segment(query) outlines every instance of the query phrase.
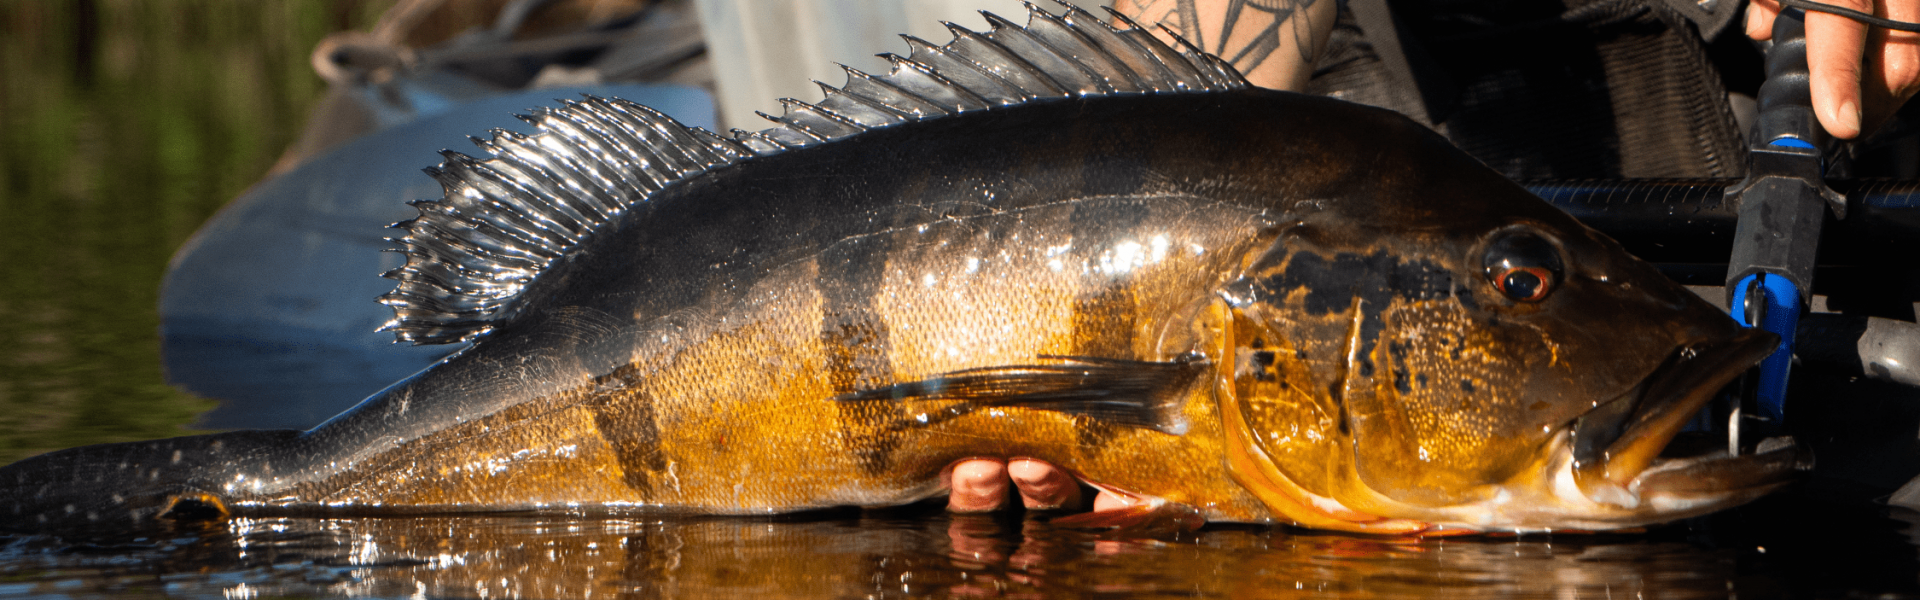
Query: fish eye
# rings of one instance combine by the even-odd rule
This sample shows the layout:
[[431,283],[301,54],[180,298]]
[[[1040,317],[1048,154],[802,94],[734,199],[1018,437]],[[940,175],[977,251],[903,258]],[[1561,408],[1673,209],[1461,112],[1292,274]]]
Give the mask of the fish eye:
[[1483,262],[1485,273],[1494,287],[1510,299],[1519,302],[1537,302],[1546,298],[1558,286],[1564,269],[1557,248],[1541,236],[1525,231],[1510,231],[1498,234],[1487,244]]

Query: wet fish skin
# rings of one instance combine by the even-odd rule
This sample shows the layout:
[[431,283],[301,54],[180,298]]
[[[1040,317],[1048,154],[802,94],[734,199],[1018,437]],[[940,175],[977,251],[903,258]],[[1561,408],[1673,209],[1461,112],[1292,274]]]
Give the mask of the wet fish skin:
[[[1258,90],[1204,94],[1051,100],[871,131],[855,138],[720,168],[683,182],[629,211],[533,282],[521,310],[471,347],[305,434],[233,434],[63,451],[0,469],[0,501],[27,523],[150,518],[183,497],[233,510],[365,510],[664,509],[733,514],[908,502],[941,492],[940,469],[967,456],[1035,456],[1107,487],[1193,506],[1211,520],[1296,522],[1335,528],[1391,517],[1460,522],[1448,503],[1484,501],[1494,488],[1521,476],[1581,413],[1634,387],[1682,345],[1741,336],[1729,321],[1596,234],[1402,117],[1338,101]],[[1036,365],[1080,369],[1102,383],[1129,371],[1167,374],[1133,398],[1160,428],[1120,424],[1086,406],[986,405],[911,391],[910,385],[977,368],[1023,382]],[[1393,373],[1419,378],[1387,343],[1421,333],[1415,314],[1447,316],[1440,326],[1482,330],[1480,366],[1522,365],[1531,370],[1478,379],[1500,410],[1462,421],[1435,412],[1475,393],[1393,394]],[[1520,225],[1563,244],[1570,264],[1565,287],[1541,305],[1507,306],[1472,260],[1488,234]],[[1295,486],[1363,513],[1292,512],[1232,459],[1237,454],[1267,460]],[[163,469],[148,479],[57,480],[53,471],[152,458],[171,449],[184,452],[193,468]],[[1275,358],[1290,392],[1259,378],[1244,359],[1283,343],[1295,351]],[[1250,454],[1246,438],[1317,426],[1325,445],[1269,444]],[[1317,278],[1278,277],[1308,257],[1355,269]],[[1447,284],[1381,277],[1409,264]],[[1408,455],[1430,445],[1451,464]],[[1359,375],[1359,356],[1370,358],[1375,374]],[[1418,365],[1436,375],[1456,362]]]
[[[702,177],[638,210],[571,258],[528,292],[531,305],[564,307],[504,324],[483,343],[414,383],[420,396],[439,386],[494,390],[533,382],[550,387],[508,399],[543,398],[567,416],[496,448],[426,439],[465,439],[472,428],[506,428],[507,417],[418,433],[419,445],[340,479],[313,484],[319,501],[451,503],[526,503],[529,490],[568,489],[542,501],[624,500],[721,512],[752,512],[850,504],[898,504],[938,492],[937,472],[955,459],[994,448],[1061,462],[1093,477],[1101,460],[1139,475],[1098,474],[1109,485],[1141,490],[1179,464],[1193,493],[1158,494],[1222,507],[1218,515],[1258,521],[1262,510],[1227,478],[1217,458],[1209,401],[1183,401],[1192,430],[1181,436],[1103,425],[1057,412],[1007,408],[999,419],[975,415],[925,430],[910,424],[942,407],[830,401],[837,396],[968,368],[1034,363],[1041,354],[1161,361],[1193,352],[1190,317],[1251,247],[1277,235],[1273,177],[1308,195],[1329,197],[1360,174],[1354,167],[1308,172],[1268,170],[1244,181],[1216,174],[1240,162],[1289,161],[1327,151],[1309,143],[1268,156],[1246,155],[1234,141],[1306,137],[1271,93],[1215,99],[1138,97],[1025,105],[966,121],[935,121],[871,133],[859,142],[778,155]],[[619,465],[620,476],[588,481],[575,466],[528,478],[542,483],[492,487],[500,478],[423,477],[410,454],[463,456],[448,463],[473,464],[534,446],[606,450],[588,463]],[[1126,243],[1151,259],[1156,237],[1166,240],[1157,267],[1116,275],[1085,271]],[[631,401],[577,394],[581,382],[624,368],[635,374],[600,379]],[[535,363],[501,372],[496,357],[535,357]],[[1227,198],[1195,195],[1207,188],[1236,188]],[[1351,111],[1345,104],[1307,101],[1316,108]],[[929,307],[956,289],[968,298]],[[1170,457],[1145,470],[1137,456]],[[1282,131],[1242,127],[1257,118]],[[1196,385],[1186,394],[1203,398],[1211,391]],[[605,409],[559,409],[598,403]]]

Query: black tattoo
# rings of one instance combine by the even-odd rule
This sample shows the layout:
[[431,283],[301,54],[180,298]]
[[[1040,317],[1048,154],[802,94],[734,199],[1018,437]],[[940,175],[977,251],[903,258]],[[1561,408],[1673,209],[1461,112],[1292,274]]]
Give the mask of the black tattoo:
[[[1147,26],[1161,25],[1178,33],[1194,46],[1221,57],[1242,72],[1250,72],[1265,64],[1281,48],[1283,26],[1292,30],[1294,43],[1293,56],[1306,65],[1311,65],[1316,53],[1312,23],[1303,13],[1320,0],[1226,0],[1225,16],[1212,39],[1206,33],[1210,30],[1200,19],[1197,4],[1200,0],[1136,0],[1140,22]],[[1232,33],[1243,23],[1262,23],[1260,31],[1250,38],[1236,40]]]

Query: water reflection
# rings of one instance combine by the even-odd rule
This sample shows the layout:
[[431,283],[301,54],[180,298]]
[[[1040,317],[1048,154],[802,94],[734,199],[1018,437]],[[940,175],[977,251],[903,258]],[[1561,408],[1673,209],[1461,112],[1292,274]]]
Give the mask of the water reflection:
[[[840,513],[774,520],[727,518],[631,519],[528,517],[442,517],[341,519],[278,518],[242,519],[205,529],[130,540],[15,539],[0,554],[0,593],[92,597],[161,593],[171,596],[237,598],[293,596],[541,598],[812,597],[1261,597],[1425,598],[1439,595],[1574,598],[1751,598],[1915,592],[1913,549],[1898,523],[1875,515],[1854,524],[1870,526],[1797,549],[1829,555],[1828,561],[1778,567],[1757,549],[1767,543],[1793,557],[1793,527],[1769,529],[1790,538],[1714,535],[1708,522],[1635,536],[1557,536],[1423,540],[1316,534],[1276,528],[1222,527],[1165,540],[1107,539],[1093,532],[1054,528],[1041,517],[949,515],[936,511]],[[1801,579],[1832,582],[1840,588],[1807,587]]]

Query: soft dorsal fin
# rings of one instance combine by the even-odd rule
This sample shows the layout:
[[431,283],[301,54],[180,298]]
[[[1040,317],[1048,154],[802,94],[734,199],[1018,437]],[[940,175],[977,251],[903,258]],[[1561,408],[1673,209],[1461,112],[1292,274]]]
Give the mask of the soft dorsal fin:
[[668,185],[719,166],[856,135],[867,130],[1042,99],[1120,94],[1220,91],[1249,85],[1229,65],[1182,42],[1177,51],[1116,13],[1131,29],[1120,30],[1071,5],[1059,16],[1028,5],[1029,21],[1025,28],[984,11],[992,30],[980,34],[948,23],[956,38],[942,47],[906,35],[910,56],[882,55],[893,64],[890,74],[876,77],[848,68],[848,80],[839,89],[820,83],[826,97],[815,105],[784,98],[781,116],[764,115],[777,126],[755,132],[734,130],[730,138],[681,124],[644,106],[617,99],[590,98],[523,117],[538,129],[530,136],[496,129],[491,140],[473,140],[492,157],[482,160],[448,150],[442,164],[426,171],[443,185],[444,198],[414,202],[421,216],[395,225],[406,232],[395,240],[408,263],[383,275],[400,283],[379,299],[396,313],[382,329],[395,331],[398,341],[433,344],[470,340],[515,314],[519,293],[534,277],[628,207],[641,202]]

